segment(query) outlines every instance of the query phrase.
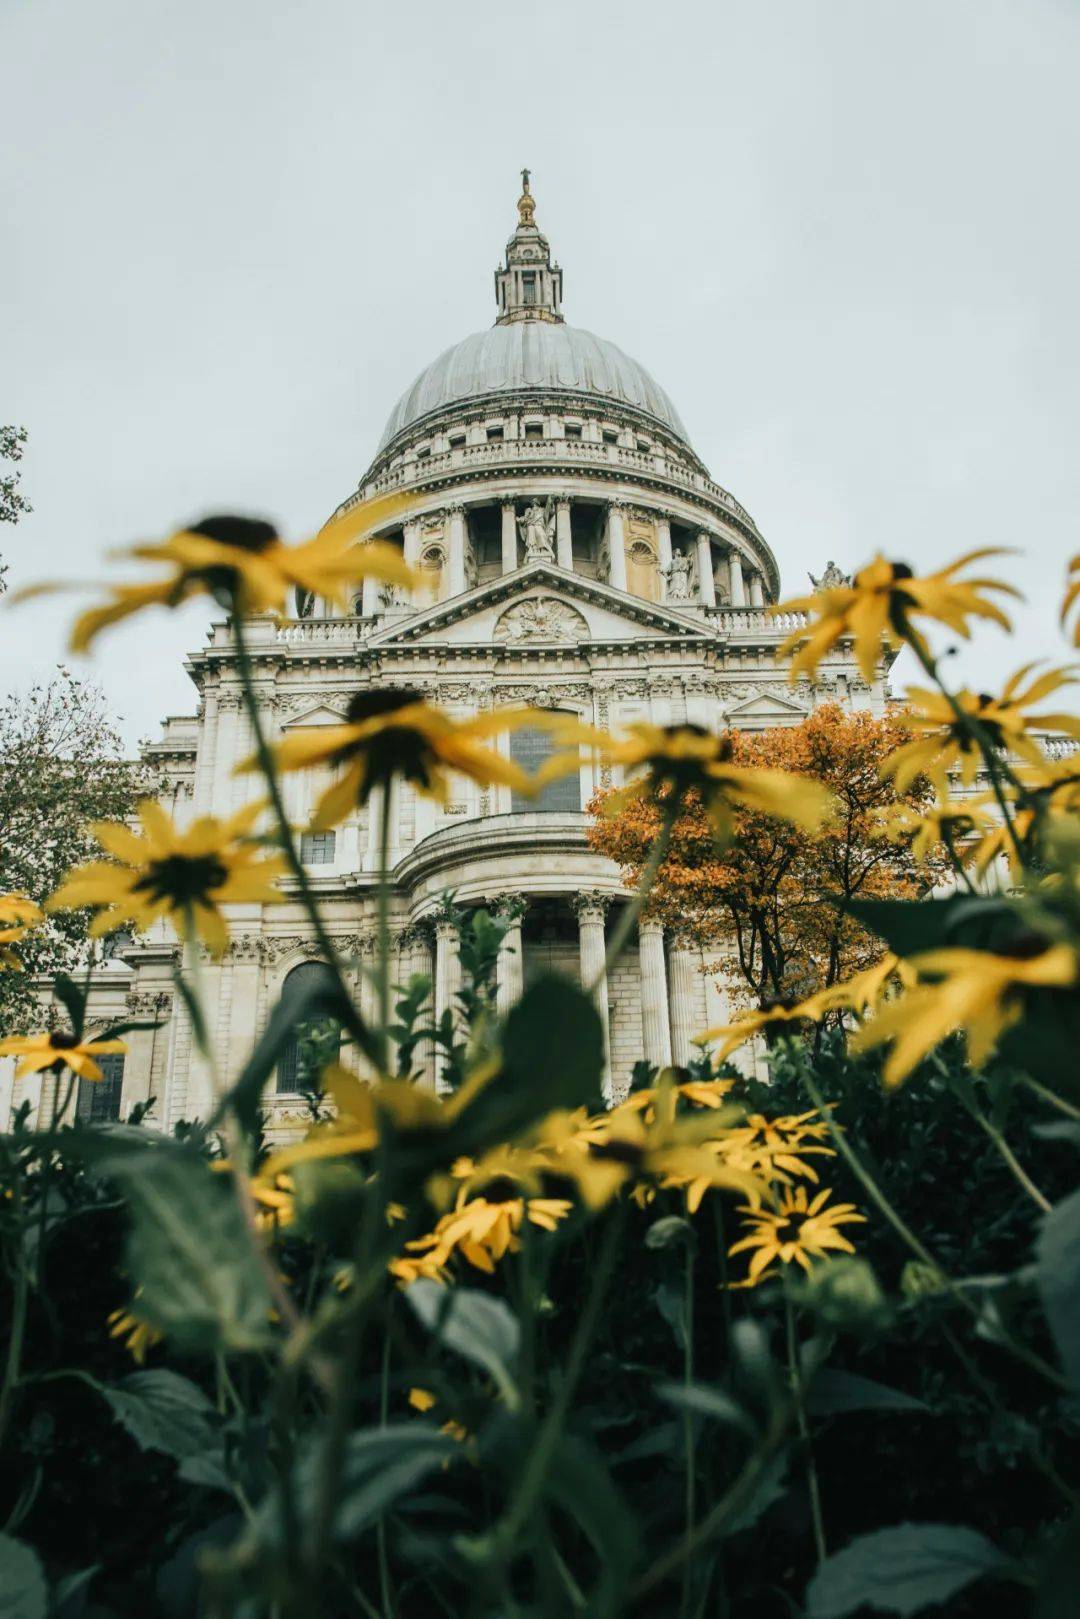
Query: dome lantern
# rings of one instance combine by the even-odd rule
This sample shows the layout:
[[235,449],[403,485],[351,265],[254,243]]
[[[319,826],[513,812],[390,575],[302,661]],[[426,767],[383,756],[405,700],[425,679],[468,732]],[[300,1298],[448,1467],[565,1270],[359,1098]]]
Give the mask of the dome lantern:
[[507,245],[504,266],[494,271],[497,306],[496,325],[535,320],[561,323],[562,272],[559,266],[551,262],[549,243],[535,224],[535,201],[530,190],[530,170],[522,169],[522,193],[518,201],[518,224]]

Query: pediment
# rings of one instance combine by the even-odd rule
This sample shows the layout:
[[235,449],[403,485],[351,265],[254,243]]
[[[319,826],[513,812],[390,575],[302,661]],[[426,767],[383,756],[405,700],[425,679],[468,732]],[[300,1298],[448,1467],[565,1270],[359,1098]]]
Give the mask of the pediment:
[[524,647],[645,640],[709,641],[712,633],[694,618],[663,605],[650,603],[604,584],[542,562],[483,583],[467,592],[376,631],[367,643],[372,649],[402,645],[449,644]]
[[726,710],[727,720],[735,726],[750,724],[763,727],[802,723],[810,711],[807,706],[785,692],[750,688],[745,694],[728,699]]
[[309,702],[282,720],[281,729],[286,730],[293,728],[338,725],[345,721],[347,717],[344,707],[339,708],[323,702]]

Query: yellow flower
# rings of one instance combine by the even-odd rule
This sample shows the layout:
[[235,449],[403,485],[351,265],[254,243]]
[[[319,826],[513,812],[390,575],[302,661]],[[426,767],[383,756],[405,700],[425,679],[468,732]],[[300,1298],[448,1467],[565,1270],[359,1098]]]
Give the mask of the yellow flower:
[[[1065,595],[1061,611],[1061,622],[1063,627],[1070,612],[1080,598],[1080,553],[1076,553],[1069,561]],[[1074,640],[1076,645],[1080,647],[1080,616],[1078,616],[1074,629]]]
[[[341,777],[320,797],[311,825],[324,830],[341,822],[357,804],[365,803],[374,787],[386,785],[395,775],[405,778],[424,794],[446,803],[453,773],[461,774],[483,786],[501,783],[523,793],[531,792],[534,780],[517,764],[481,743],[495,734],[535,723],[535,710],[505,708],[460,721],[424,701],[420,693],[405,689],[357,692],[350,703],[346,723],[300,730],[281,741],[272,749],[278,769],[288,772],[321,764],[344,767]],[[253,758],[240,765],[241,771],[258,768]]]
[[525,1220],[538,1227],[552,1232],[574,1207],[569,1200],[524,1196],[515,1182],[508,1179],[501,1183],[493,1181],[488,1184],[485,1196],[470,1196],[468,1185],[463,1185],[456,1198],[454,1208],[441,1218],[431,1233],[406,1244],[407,1253],[420,1254],[427,1263],[442,1269],[456,1251],[470,1264],[492,1274],[497,1263],[508,1252],[517,1252],[521,1246],[518,1234]]
[[107,1319],[110,1338],[126,1340],[126,1346],[134,1359],[140,1365],[144,1364],[148,1350],[163,1341],[163,1333],[128,1310],[119,1309],[110,1313]]
[[793,685],[803,673],[813,676],[821,659],[845,636],[853,637],[856,658],[867,682],[873,681],[884,641],[896,649],[906,640],[921,648],[922,643],[912,621],[917,615],[942,623],[966,639],[970,635],[968,618],[989,618],[1009,630],[1012,625],[1002,610],[983,593],[990,590],[1019,596],[1012,586],[992,578],[956,579],[957,571],[982,558],[1003,554],[1000,548],[984,548],[967,553],[942,570],[918,579],[907,564],[890,562],[880,555],[856,574],[851,585],[833,587],[771,607],[773,613],[800,611],[812,615],[812,623],[793,632],[777,650],[778,659],[791,658],[789,676]]
[[[154,605],[173,608],[197,595],[209,595],[222,606],[242,614],[283,610],[289,590],[305,591],[344,604],[356,582],[367,576],[410,588],[416,580],[397,549],[383,541],[356,542],[401,507],[404,497],[397,495],[362,504],[326,525],[316,536],[293,546],[286,544],[270,522],[233,515],[215,515],[171,534],[163,542],[138,545],[119,554],[163,567],[165,575],[145,583],[110,586],[106,602],[81,614],[72,628],[71,650],[84,653],[101,630]],[[69,587],[47,583],[17,593],[23,599]]]
[[25,894],[13,893],[0,894],[0,943],[8,943],[16,941],[24,937],[31,927],[43,920],[43,914],[39,906],[32,901]]
[[590,746],[606,764],[622,767],[632,780],[605,802],[605,814],[615,814],[633,797],[651,798],[676,807],[690,790],[698,792],[718,838],[727,842],[733,833],[733,812],[740,808],[758,811],[814,831],[831,810],[833,800],[822,784],[797,773],[738,766],[731,763],[732,745],[730,738],[718,736],[695,724],[664,727],[642,722],[631,724],[621,737],[572,721],[553,717],[545,722],[557,742],[570,750],[547,761],[535,778],[541,783],[579,768],[579,746]]
[[[1037,663],[1028,663],[1011,675],[999,697],[962,688],[953,699],[967,718],[977,723],[994,748],[1020,756],[1038,768],[1046,758],[1029,731],[1060,732],[1080,739],[1080,718],[1065,712],[1025,712],[1062,687],[1076,683],[1076,675],[1071,668],[1052,668],[1036,675]],[[899,792],[905,792],[920,774],[927,774],[940,785],[950,771],[958,770],[965,786],[972,787],[983,760],[981,749],[942,692],[912,686],[906,693],[908,708],[896,718],[915,738],[892,752],[879,766],[882,777],[892,777]]]
[[1072,946],[1060,942],[1026,956],[1006,956],[969,948],[946,948],[919,953],[908,958],[908,966],[919,973],[920,982],[897,999],[885,1005],[852,1039],[851,1050],[859,1052],[891,1041],[892,1048],[882,1075],[887,1086],[898,1086],[933,1048],[950,1034],[964,1030],[970,1063],[977,1068],[990,1055],[1000,1038],[1023,1014],[1026,992],[1038,988],[1074,988],[1080,978],[1080,957]]
[[16,1078],[51,1068],[67,1068],[80,1077],[92,1081],[100,1081],[104,1076],[95,1058],[102,1055],[126,1053],[128,1047],[121,1039],[78,1039],[70,1032],[54,1030],[31,1036],[13,1036],[0,1040],[0,1055],[13,1055],[19,1058],[16,1068]]
[[271,903],[282,898],[275,884],[286,868],[282,856],[266,853],[246,839],[262,807],[251,805],[225,821],[203,816],[181,831],[156,801],[145,800],[138,807],[141,833],[122,823],[104,822],[93,824],[92,831],[113,861],[95,861],[72,870],[46,904],[46,910],[93,908],[99,910],[91,925],[90,934],[102,936],[128,923],[143,931],[159,918],[167,915],[185,939],[193,930],[216,955],[225,950],[229,934],[220,906],[233,903]]
[[806,1186],[783,1188],[775,1210],[748,1208],[743,1210],[750,1233],[729,1248],[730,1256],[753,1249],[747,1280],[751,1285],[762,1279],[762,1274],[775,1260],[786,1265],[795,1262],[809,1273],[812,1269],[812,1259],[828,1259],[830,1251],[855,1252],[854,1246],[838,1229],[841,1225],[866,1221],[852,1203],[841,1203],[826,1207],[832,1192],[826,1188],[819,1191],[809,1200]]
[[818,1119],[816,1109],[800,1115],[768,1118],[760,1114],[748,1115],[743,1125],[734,1128],[715,1144],[716,1149],[727,1162],[773,1180],[785,1181],[792,1175],[817,1182],[818,1176],[814,1168],[803,1160],[803,1154],[834,1156],[833,1150],[817,1143],[828,1134],[828,1126]]
[[779,1005],[766,1009],[750,1009],[743,1012],[730,1024],[709,1029],[695,1038],[699,1044],[712,1046],[719,1044],[713,1055],[717,1063],[723,1063],[732,1052],[751,1038],[773,1024],[807,1020],[816,1021],[820,1016],[819,1004],[821,993],[791,1007]]
[[904,959],[888,951],[878,962],[845,980],[819,992],[813,999],[819,1017],[830,1011],[850,1011],[861,1017],[896,983],[907,987],[916,981],[917,975]]
[[883,830],[893,842],[904,842],[910,838],[911,854],[918,863],[925,863],[942,843],[958,858],[966,862],[975,855],[972,840],[994,829],[999,823],[986,807],[991,801],[989,795],[960,800],[951,799],[944,793],[933,805],[921,810],[905,803],[888,806],[883,818]]

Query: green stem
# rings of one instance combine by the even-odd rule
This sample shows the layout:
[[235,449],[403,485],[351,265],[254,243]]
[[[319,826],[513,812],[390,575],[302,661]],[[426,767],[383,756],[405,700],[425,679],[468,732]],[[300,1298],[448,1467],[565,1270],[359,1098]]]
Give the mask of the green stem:
[[29,1270],[27,1260],[26,1244],[23,1240],[23,1222],[24,1208],[20,1175],[17,1163],[11,1184],[11,1205],[16,1231],[16,1270],[12,1311],[2,1388],[0,1392],[0,1449],[12,1414],[21,1368],[21,1359],[27,1321],[29,1293]]
[[797,1425],[802,1446],[811,1510],[813,1534],[818,1567],[826,1560],[827,1552],[819,1479],[813,1452],[812,1437],[806,1409],[802,1370],[799,1362],[794,1311],[789,1292],[785,1289],[785,1331],[787,1359]]
[[392,798],[393,780],[388,778],[383,784],[380,812],[379,861],[377,897],[377,923],[379,1024],[377,1038],[380,1051],[380,1074],[389,1074],[390,970],[389,906],[389,853],[393,805]]
[[1053,1091],[1028,1075],[1021,1075],[1019,1080],[1043,1100],[1067,1117],[1076,1121],[1080,1121],[1080,1110]]
[[967,1112],[989,1138],[1014,1178],[1044,1215],[1051,1211],[1052,1205],[1027,1174],[1003,1134],[986,1118],[977,1105],[958,1091],[961,1102]]
[[[384,1619],[393,1619],[395,1609],[388,1556],[385,1515],[380,1514],[376,1527],[380,1595]],[[391,1322],[395,1296],[392,1292],[388,1301],[385,1321],[380,1373],[379,1414],[379,1426],[384,1429],[388,1424],[389,1405],[389,1380],[392,1344]]]
[[282,796],[272,753],[264,732],[254,689],[250,661],[241,614],[235,612],[232,622],[244,702],[256,745],[256,756],[260,771],[265,781],[276,824],[277,838],[297,887],[307,915],[312,924],[320,951],[335,979],[341,1002],[343,1020],[360,1048],[374,1065],[379,1063],[379,1042],[373,1038],[353,1004],[338,951],[326,929],[297,849]]
[[[684,1458],[684,1544],[688,1544],[692,1536],[696,1512],[696,1472],[694,1450],[694,1416],[688,1398],[684,1403],[682,1418]],[[692,1233],[688,1233],[688,1239],[685,1244],[684,1287],[684,1340],[683,1373],[684,1388],[688,1395],[694,1373],[694,1277],[695,1259]],[[681,1610],[689,1613],[691,1563],[688,1557],[683,1567],[681,1601]]]

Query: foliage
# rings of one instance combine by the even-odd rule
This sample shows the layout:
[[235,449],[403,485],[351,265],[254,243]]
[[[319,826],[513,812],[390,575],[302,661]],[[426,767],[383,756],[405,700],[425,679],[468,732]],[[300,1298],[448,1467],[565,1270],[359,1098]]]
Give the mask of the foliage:
[[[736,834],[730,847],[719,849],[698,795],[688,795],[672,830],[670,848],[650,891],[646,912],[705,948],[731,947],[730,968],[761,1004],[803,995],[846,978],[872,964],[882,953],[881,943],[852,917],[848,902],[856,898],[914,899],[948,870],[947,853],[937,849],[925,867],[915,863],[909,837],[898,843],[883,835],[886,813],[902,802],[918,812],[930,803],[933,789],[923,777],[900,796],[878,766],[907,736],[895,717],[878,718],[825,703],[797,726],[731,736],[733,760],[742,765],[784,769],[826,784],[837,805],[835,812],[817,834],[750,809],[736,811]],[[593,805],[590,845],[618,862],[629,884],[636,886],[660,831],[664,807],[646,798],[623,799],[612,814],[608,795],[601,794]]]
[[[97,849],[88,823],[102,819],[122,819],[130,814],[140,794],[153,786],[144,768],[125,759],[121,740],[109,715],[100,689],[60,666],[51,678],[0,700],[0,892],[23,892],[39,903],[53,893],[67,872]],[[24,973],[0,972],[0,1035],[23,1027],[35,1000],[31,978],[68,970],[80,960],[87,935],[86,912],[58,913],[19,942]]]
[[[235,649],[272,813],[269,830],[215,822],[147,849],[111,829],[134,882],[191,938],[193,895],[213,901],[227,870],[275,843],[326,960],[322,980],[276,1010],[235,1073],[214,1046],[196,949],[175,977],[200,1055],[219,1081],[213,1116],[165,1138],[138,1118],[117,1126],[31,1128],[28,1105],[0,1141],[0,1286],[8,1336],[0,1393],[2,1599],[15,1614],[235,1619],[627,1616],[924,1614],[1065,1616],[1075,1603],[1080,1432],[1077,1391],[1080,1108],[1072,1091],[1080,996],[1080,779],[1073,765],[1026,758],[1024,775],[984,728],[986,711],[953,704],[912,615],[966,631],[969,617],[1001,616],[983,579],[957,579],[962,562],[924,580],[883,558],[814,604],[803,665],[848,633],[867,660],[882,636],[907,641],[943,694],[965,745],[978,749],[1018,880],[1008,895],[980,889],[956,850],[959,895],[928,901],[904,849],[883,852],[868,832],[886,743],[831,710],[803,730],[785,776],[757,756],[687,728],[645,728],[607,751],[643,774],[628,794],[652,810],[653,848],[607,947],[614,960],[643,907],[676,904],[651,886],[669,837],[693,840],[695,794],[711,795],[713,835],[733,843],[686,885],[694,925],[734,928],[708,897],[739,879],[742,907],[761,910],[748,978],[758,996],[825,985],[819,994],[724,1030],[726,1050],[773,1020],[767,1082],[742,1078],[704,1051],[687,1069],[637,1068],[627,1097],[603,1103],[604,1031],[587,991],[554,975],[532,983],[502,1016],[494,993],[508,918],[442,908],[460,930],[463,982],[450,1015],[432,1024],[427,980],[391,985],[387,873],[378,882],[375,1020],[362,1011],[296,854],[237,619]],[[438,792],[440,717],[394,697],[393,725],[350,722],[349,761],[358,794],[377,760],[383,787],[425,762]],[[259,1103],[280,1054],[299,1028],[313,1069],[330,1019],[342,1035],[302,1139],[267,1147]],[[88,996],[71,976],[54,982],[71,1030],[4,1043],[61,1081],[87,1060]],[[848,811],[803,848],[809,817],[783,808],[801,767],[834,787]],[[184,549],[185,581],[239,598],[252,568],[216,537],[212,576]],[[454,749],[491,737],[490,718],[454,722]],[[441,1060],[439,1093],[415,1083],[425,1046]],[[773,900],[760,901],[742,843],[771,877]],[[18,948],[31,948],[37,926],[15,915]],[[940,820],[941,798],[911,804]]]
[[[19,489],[20,473],[17,468],[13,471],[0,473],[0,522],[16,523],[22,515],[32,510],[30,503]],[[7,425],[0,425],[0,461],[8,461],[16,464],[21,460],[27,439],[26,429]],[[7,565],[0,558],[0,596],[5,592]]]

